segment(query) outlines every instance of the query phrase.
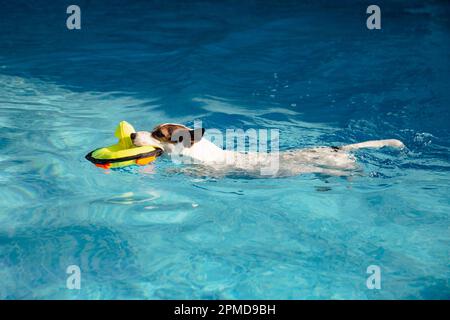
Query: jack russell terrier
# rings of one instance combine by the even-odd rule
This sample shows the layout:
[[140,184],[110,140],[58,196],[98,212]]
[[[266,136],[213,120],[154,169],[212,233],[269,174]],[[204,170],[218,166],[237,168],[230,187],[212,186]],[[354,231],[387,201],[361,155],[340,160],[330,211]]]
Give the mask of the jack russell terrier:
[[224,150],[204,137],[205,129],[191,129],[183,125],[167,123],[156,126],[151,132],[145,131],[139,131],[130,135],[132,141],[135,146],[145,146],[150,145],[159,147],[174,160],[198,164],[197,171],[200,169],[203,174],[223,176],[227,174],[234,173],[255,176],[270,176],[274,177],[291,176],[308,173],[316,173],[337,176],[349,176],[359,169],[354,156],[349,152],[363,148],[380,148],[384,147],[405,148],[404,144],[400,140],[393,139],[369,141],[337,147],[316,147],[307,149],[268,153],[264,152],[241,152]]

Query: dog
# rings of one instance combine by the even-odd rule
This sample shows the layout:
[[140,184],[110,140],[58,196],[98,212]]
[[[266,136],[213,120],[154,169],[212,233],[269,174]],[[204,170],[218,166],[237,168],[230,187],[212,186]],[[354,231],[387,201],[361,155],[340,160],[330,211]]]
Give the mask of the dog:
[[316,147],[312,148],[269,153],[263,152],[243,152],[224,150],[204,137],[205,128],[192,129],[181,124],[165,123],[157,126],[151,131],[139,131],[130,135],[132,142],[135,146],[146,146],[151,145],[161,148],[163,152],[179,162],[196,164],[197,173],[216,176],[235,173],[254,176],[265,176],[280,177],[311,173],[335,176],[349,176],[360,170],[355,157],[351,152],[364,148],[375,148],[390,147],[402,149],[406,146],[399,140],[395,139],[369,141],[335,147]]

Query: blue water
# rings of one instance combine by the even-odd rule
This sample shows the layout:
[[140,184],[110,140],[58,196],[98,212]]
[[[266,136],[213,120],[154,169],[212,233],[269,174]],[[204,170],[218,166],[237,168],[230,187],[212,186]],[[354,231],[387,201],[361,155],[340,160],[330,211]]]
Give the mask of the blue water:
[[[66,9],[73,1],[0,1],[0,299],[186,299],[319,299],[450,299],[449,233],[450,131],[450,5],[444,1],[378,1],[382,11],[382,30],[370,31],[365,27],[367,2],[289,1],[274,2],[230,1],[215,3],[192,1],[136,1],[124,4],[118,1],[76,1],[82,11],[82,30],[66,30]],[[86,161],[83,156],[94,148],[114,142],[113,132],[118,122],[125,119],[142,131],[162,122],[178,122],[190,125],[197,119],[207,128],[279,128],[281,150],[321,145],[339,145],[372,139],[397,138],[407,144],[407,150],[360,150],[356,155],[365,173],[351,179],[310,175],[276,179],[253,179],[246,177],[198,177],[179,173],[169,159],[161,158],[148,167],[106,172]],[[66,267],[77,264],[81,270],[81,290],[66,289]],[[381,267],[381,290],[369,290],[366,286],[368,265]]]

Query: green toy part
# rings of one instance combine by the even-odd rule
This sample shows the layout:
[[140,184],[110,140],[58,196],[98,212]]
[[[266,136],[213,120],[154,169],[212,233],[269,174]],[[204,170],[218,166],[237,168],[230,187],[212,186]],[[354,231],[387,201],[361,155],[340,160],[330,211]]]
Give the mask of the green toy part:
[[155,160],[158,156],[162,154],[162,149],[155,146],[146,146],[138,147],[134,146],[129,135],[136,132],[132,125],[125,121],[121,121],[116,129],[114,134],[117,139],[118,137],[118,143],[110,146],[97,149],[87,154],[85,158],[93,163],[97,166],[105,169],[123,167],[133,165],[145,165]]

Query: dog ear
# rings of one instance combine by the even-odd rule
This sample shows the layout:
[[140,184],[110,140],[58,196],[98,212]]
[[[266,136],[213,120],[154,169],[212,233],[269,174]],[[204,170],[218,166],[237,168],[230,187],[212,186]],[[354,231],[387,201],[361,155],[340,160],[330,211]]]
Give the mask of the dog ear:
[[173,143],[183,143],[184,147],[190,147],[195,143],[201,140],[204,134],[205,130],[204,128],[200,128],[192,130],[193,129],[183,128],[171,128],[169,129],[170,135],[170,141]]
[[190,130],[186,128],[177,128],[173,130],[171,130],[170,139],[171,143],[182,143],[184,147],[191,147],[192,145]]
[[189,130],[189,131],[191,138],[191,142],[192,144],[201,140],[205,132],[205,129],[203,128],[196,128],[198,129],[193,129]]

